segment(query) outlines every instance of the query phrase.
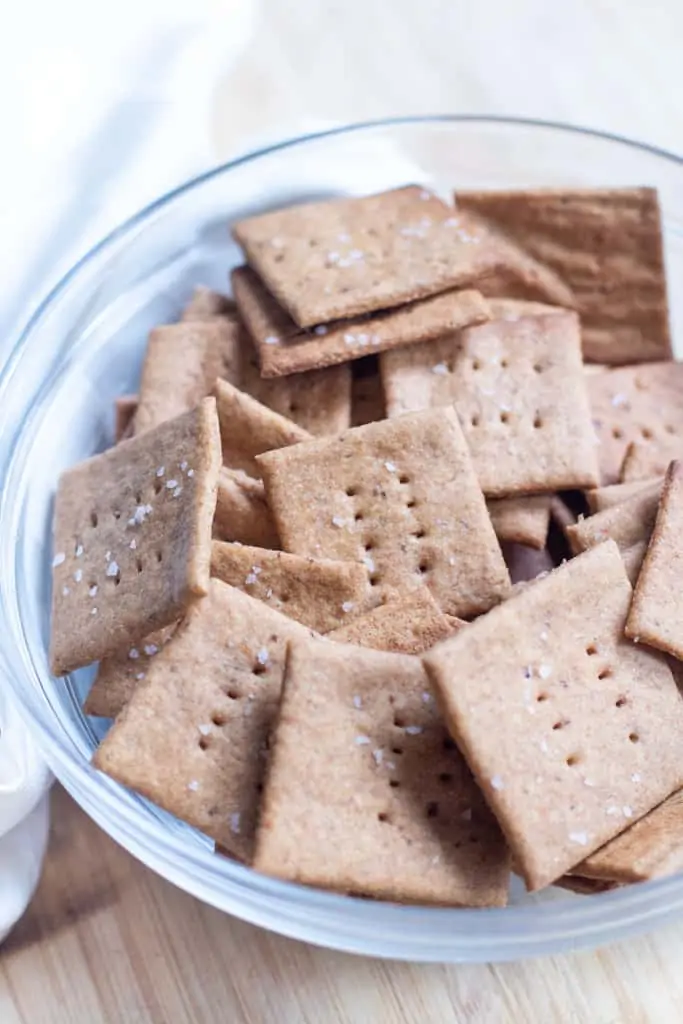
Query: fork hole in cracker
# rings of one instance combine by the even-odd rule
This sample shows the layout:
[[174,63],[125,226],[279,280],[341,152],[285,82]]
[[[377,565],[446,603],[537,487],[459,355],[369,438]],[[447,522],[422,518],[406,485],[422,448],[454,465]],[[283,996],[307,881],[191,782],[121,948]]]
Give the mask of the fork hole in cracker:
[[423,575],[427,574],[430,569],[430,564],[423,560],[420,563],[418,567],[418,571]]
[[399,746],[396,746],[391,748],[391,753],[395,754],[395,755],[399,756],[403,754],[403,748]]
[[390,788],[399,788],[400,786],[400,781],[396,779],[390,779],[389,784]]
[[439,774],[438,779],[442,784],[449,784],[453,781],[453,777],[451,773],[443,772]]
[[569,723],[567,720],[560,720],[553,724],[552,729],[556,731],[560,730],[566,727]]
[[611,677],[613,673],[610,667],[604,667],[598,674],[598,680],[603,680]]
[[586,655],[592,656],[596,655],[598,652],[597,648],[595,644],[591,644],[586,647]]
[[155,494],[158,495],[161,491],[163,487],[163,483],[159,478],[155,478],[153,488]]
[[354,520],[357,522],[361,521],[365,518],[362,512],[356,512],[354,516]]
[[651,429],[646,427],[642,427],[641,430],[642,439],[649,440],[653,439],[654,435]]
[[547,701],[549,698],[549,694],[545,692],[540,692],[536,697],[536,701],[540,703],[543,702]]
[[209,738],[205,736],[201,736],[198,741],[198,745],[201,750],[205,751],[209,748],[210,744]]
[[537,414],[533,421],[533,425],[534,429],[540,429],[543,425],[543,421],[541,416]]
[[141,492],[136,492],[135,497],[135,501],[138,506],[142,504],[143,503],[142,496]]
[[120,510],[116,509],[114,509],[112,514],[115,520],[119,520],[121,518],[121,514]]
[[572,754],[567,757],[565,762],[568,767],[573,767],[580,763],[580,757],[576,754]]
[[623,438],[623,430],[617,426],[612,429],[612,435],[615,440],[619,440]]
[[620,708],[625,707],[628,703],[626,696],[620,696],[615,702],[615,707]]
[[143,570],[143,564],[142,560],[138,557],[137,559],[136,557],[136,569],[139,575]]
[[500,420],[501,423],[506,424],[508,423],[510,419],[510,414],[506,411],[502,411],[499,416]]
[[407,484],[411,481],[410,480],[409,476],[404,473],[400,473],[398,479],[400,484]]
[[635,743],[639,742],[640,737],[639,737],[638,733],[634,732],[631,732],[628,738],[631,743]]
[[354,487],[347,487],[345,492],[348,497],[354,497],[357,493],[357,489]]
[[541,363],[537,362],[533,364],[533,369],[535,373],[539,374],[543,372],[543,366]]
[[412,498],[407,501],[406,506],[408,508],[412,508],[416,507],[417,503],[415,499]]
[[426,531],[422,528],[418,528],[413,534],[414,537],[418,539],[423,539],[426,535]]
[[213,712],[211,716],[211,721],[215,726],[220,727],[224,726],[226,723],[226,717],[222,713],[218,712]]
[[374,549],[375,545],[373,541],[371,540],[366,540],[363,545],[363,549],[367,552],[368,552]]
[[447,751],[455,751],[457,748],[455,742],[449,737],[445,737],[443,741],[443,749]]
[[379,822],[384,823],[391,823],[390,815],[386,812],[380,812],[377,817]]
[[163,555],[161,550],[157,550],[155,553],[156,560],[159,564],[161,563],[163,559]]
[[240,696],[239,692],[231,688],[229,688],[224,691],[226,696],[231,700],[239,700]]
[[96,511],[91,511],[90,518],[91,526],[95,529],[98,525],[98,515]]
[[473,414],[470,419],[470,422],[472,427],[476,427],[478,426],[480,421],[480,417],[476,414]]
[[672,435],[676,433],[676,428],[674,427],[670,424],[665,424],[664,427],[665,432]]
[[254,665],[252,669],[252,674],[256,676],[264,674],[267,670],[267,666],[257,661]]
[[399,713],[395,713],[393,719],[393,724],[398,728],[405,728],[406,724],[406,720],[404,716]]
[[474,359],[472,363],[472,370],[477,371],[481,369],[481,364],[479,360],[478,359]]

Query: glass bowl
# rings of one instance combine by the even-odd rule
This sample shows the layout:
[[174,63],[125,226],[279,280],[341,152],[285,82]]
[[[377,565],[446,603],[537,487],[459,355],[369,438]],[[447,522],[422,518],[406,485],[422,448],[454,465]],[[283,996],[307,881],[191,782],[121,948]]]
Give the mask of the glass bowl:
[[243,157],[199,177],[152,204],[101,242],[67,274],[42,304],[18,338],[0,351],[0,617],[0,666],[55,775],[102,828],[155,871],[202,900],[256,924],[309,942],[364,954],[427,961],[492,961],[549,953],[607,942],[659,925],[683,910],[683,876],[583,898],[553,888],[533,898],[513,884],[509,908],[488,910],[444,909],[386,904],[323,892],[277,881],[214,854],[210,840],[90,768],[90,757],[108,722],[84,717],[79,706],[94,676],[91,668],[61,680],[50,677],[47,656],[51,551],[50,530],[54,489],[61,469],[111,444],[114,396],[135,391],[148,329],[176,318],[196,283],[226,289],[228,269],[239,261],[239,252],[229,238],[228,224],[241,216],[288,202],[337,194],[361,194],[414,181],[436,188],[653,185],[659,188],[663,209],[674,331],[683,309],[679,292],[683,278],[683,165],[675,156],[613,137],[562,126],[510,119],[444,117],[400,120],[342,128],[283,143]]

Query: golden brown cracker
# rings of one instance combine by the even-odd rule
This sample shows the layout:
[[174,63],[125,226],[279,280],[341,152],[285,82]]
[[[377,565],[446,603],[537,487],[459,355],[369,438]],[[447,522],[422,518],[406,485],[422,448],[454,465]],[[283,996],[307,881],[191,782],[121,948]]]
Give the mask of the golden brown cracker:
[[498,499],[491,499],[486,503],[496,535],[501,543],[520,543],[539,550],[545,547],[549,524],[551,495],[537,495]]
[[510,862],[503,839],[457,750],[450,743],[418,659],[321,640],[292,641],[289,647],[282,706],[273,742],[257,837],[255,866],[266,873],[300,883],[402,902],[476,906],[505,905]]
[[632,592],[616,544],[611,540],[579,556],[519,593],[425,655],[423,660],[437,690],[448,725],[504,831],[530,890],[540,889],[562,875],[682,786],[683,767],[679,753],[683,732],[683,702],[665,658],[625,639],[623,630]]
[[215,400],[206,398],[196,409],[66,470],[59,479],[55,507],[50,663],[54,674],[61,675],[114,653],[178,619],[193,599],[206,593],[209,575],[211,532],[220,456]]
[[328,639],[386,651],[408,654],[418,654],[422,653],[466,624],[462,620],[444,615],[428,589],[425,587],[399,596],[327,634]]
[[649,479],[609,485],[587,491],[585,495],[590,509],[592,513],[600,512],[622,503],[645,489],[651,484],[657,482],[662,483],[660,478]]
[[364,562],[380,597],[426,584],[444,612],[465,617],[481,612],[505,596],[509,585],[507,573],[455,412],[449,409],[436,409],[354,428],[334,439],[319,439],[261,455],[258,460],[270,505],[284,549],[297,554]]
[[240,470],[236,470],[223,466],[219,473],[216,507],[213,526],[214,539],[252,545],[263,548],[279,549],[280,543],[276,528],[268,506],[262,481],[254,479]]
[[656,481],[626,500],[592,516],[583,519],[566,529],[566,534],[573,552],[578,553],[586,550],[611,538],[615,541],[622,553],[637,545],[647,544],[654,524],[662,488],[662,481]]
[[156,656],[173,634],[176,623],[159,630],[137,643],[126,648],[117,654],[103,659],[99,664],[97,674],[84,702],[83,709],[86,715],[115,718],[129,700],[134,690],[145,677],[151,660]]
[[683,445],[680,440],[674,437],[664,438],[659,437],[654,445],[650,440],[635,441],[629,444],[621,466],[619,477],[622,484],[642,483],[650,479],[664,476],[670,463],[683,455]]

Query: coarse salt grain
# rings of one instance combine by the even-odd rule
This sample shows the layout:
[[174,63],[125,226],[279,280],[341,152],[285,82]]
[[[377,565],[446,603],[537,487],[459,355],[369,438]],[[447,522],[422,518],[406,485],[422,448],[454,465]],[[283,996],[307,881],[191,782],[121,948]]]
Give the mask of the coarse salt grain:
[[173,490],[172,495],[172,497],[176,498],[179,497],[182,492],[182,486],[178,486]]
[[129,651],[128,656],[130,659],[135,660],[139,658],[139,652],[137,648],[131,648]]
[[84,549],[82,544],[78,544],[76,547],[75,552],[75,556],[78,558],[82,556],[84,552]]
[[157,645],[153,644],[145,644],[143,648],[145,654],[150,657],[155,655],[159,649]]
[[133,538],[131,541],[129,546],[131,550],[136,550],[137,546],[137,541]]
[[431,368],[431,372],[438,375],[446,375],[448,372],[448,368],[445,363],[441,362],[436,364]]
[[62,588],[62,594],[63,596],[67,596],[70,594],[70,590],[68,586],[64,585]]
[[116,577],[119,573],[119,567],[116,561],[112,560],[108,565],[105,573],[107,577]]
[[393,473],[397,471],[397,467],[393,462],[389,461],[384,461],[384,465],[388,472]]
[[378,766],[382,764],[384,754],[383,749],[379,748],[372,751],[372,755],[375,762]]
[[163,476],[165,472],[165,467],[163,466],[159,466],[156,471],[156,475],[157,477],[161,477]]
[[356,745],[366,745],[370,743],[370,739],[364,735],[357,735],[354,741]]
[[429,692],[425,691],[423,691],[421,695],[422,702],[426,704],[426,703],[430,703],[432,700],[432,696]]
[[229,822],[231,831],[235,834],[240,834],[240,812],[235,812],[230,815]]
[[141,525],[145,520],[147,516],[151,514],[153,510],[151,505],[147,504],[147,505],[138,505],[133,515],[128,521],[128,525]]
[[271,599],[273,595],[273,591],[270,587],[266,589],[265,595],[266,599]]
[[188,478],[192,478],[194,475],[194,471],[191,467],[187,472],[187,476]]
[[199,782],[196,780],[192,780],[188,783],[187,788],[189,790],[195,792],[199,789]]
[[504,787],[504,783],[500,775],[494,775],[490,780],[491,787],[495,790],[501,791]]
[[92,608],[90,613],[91,615],[95,615],[98,614],[98,610],[95,606],[94,608]]
[[569,838],[570,842],[583,846],[587,845],[588,841],[588,837],[587,833],[583,832],[569,832]]
[[82,570],[78,569],[73,575],[74,581],[78,583],[82,581],[83,575],[83,574]]
[[627,396],[624,394],[618,393],[612,396],[611,402],[612,406],[618,408],[625,407],[629,404]]
[[95,583],[93,585],[89,587],[89,596],[94,597],[95,597],[98,591],[98,587]]
[[362,706],[362,700],[360,696],[356,695],[353,698],[353,704],[355,708],[360,709]]
[[139,681],[145,678],[145,672],[141,671],[136,674],[135,678]]
[[633,773],[631,776],[631,781],[635,783],[637,783],[641,781],[641,777],[640,773]]
[[420,726],[414,725],[410,725],[405,728],[405,733],[411,735],[418,735],[422,733],[424,729]]
[[607,807],[606,814],[612,816],[620,814],[620,808],[614,805],[612,805]]
[[278,336],[272,335],[268,335],[264,340],[266,345],[275,345],[279,344],[280,340]]
[[175,479],[171,479],[165,482],[167,483],[165,484],[166,488],[171,490],[175,489],[178,485],[178,481]]
[[633,816],[633,809],[629,806],[626,805],[622,807],[622,812],[625,818],[630,818]]
[[332,523],[335,527],[340,528],[344,527],[346,521],[341,517],[336,515],[332,517]]
[[341,608],[342,612],[347,613],[352,610],[354,606],[353,602],[349,601],[342,602]]
[[456,562],[456,560],[455,556],[450,556],[448,560],[449,567],[450,566],[455,566]]
[[58,552],[54,557],[52,562],[52,566],[56,567],[64,563],[66,556],[64,552]]
[[545,664],[541,664],[538,669],[538,675],[541,679],[545,679],[549,678],[552,673],[551,667]]
[[267,664],[269,660],[269,652],[267,648],[262,647],[257,651],[256,659],[259,664],[263,666]]
[[363,556],[363,561],[369,572],[372,573],[375,571],[375,565],[374,561],[371,556],[367,555]]
[[258,581],[257,575],[251,572],[245,577],[245,585],[252,585],[257,583]]
[[210,734],[212,730],[211,724],[198,724],[198,730],[202,736],[206,736]]
[[179,467],[182,472],[186,471],[188,467],[188,464],[186,460],[184,460],[180,462]]
[[327,334],[328,328],[324,325],[319,325],[314,328],[314,333],[319,336],[323,336]]

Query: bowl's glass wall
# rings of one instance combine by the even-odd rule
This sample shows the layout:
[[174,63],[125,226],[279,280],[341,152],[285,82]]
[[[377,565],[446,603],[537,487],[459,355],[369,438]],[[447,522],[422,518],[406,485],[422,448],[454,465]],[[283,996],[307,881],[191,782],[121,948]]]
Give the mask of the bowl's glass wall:
[[50,522],[55,484],[61,469],[111,444],[114,396],[135,391],[147,332],[154,325],[175,320],[196,283],[226,289],[228,271],[240,258],[228,232],[229,223],[251,212],[317,196],[363,193],[415,181],[447,191],[453,187],[519,187],[565,185],[656,185],[663,203],[675,329],[683,313],[678,286],[683,280],[683,169],[676,159],[609,138],[552,127],[510,122],[445,119],[385,124],[337,132],[275,148],[213,172],[163,200],[118,231],[83,261],[50,297],[6,359],[0,383],[0,532],[1,664],[39,738],[52,769],[88,812],[109,832],[154,869],[204,900],[263,926],[315,942],[361,952],[418,959],[483,960],[550,952],[624,935],[665,919],[683,907],[683,878],[582,899],[556,890],[532,899],[513,887],[512,906],[504,910],[466,911],[382,905],[312,891],[270,880],[217,856],[206,838],[90,769],[89,757],[108,723],[83,717],[79,706],[93,676],[90,669],[56,681],[49,674],[47,656],[50,568]]

